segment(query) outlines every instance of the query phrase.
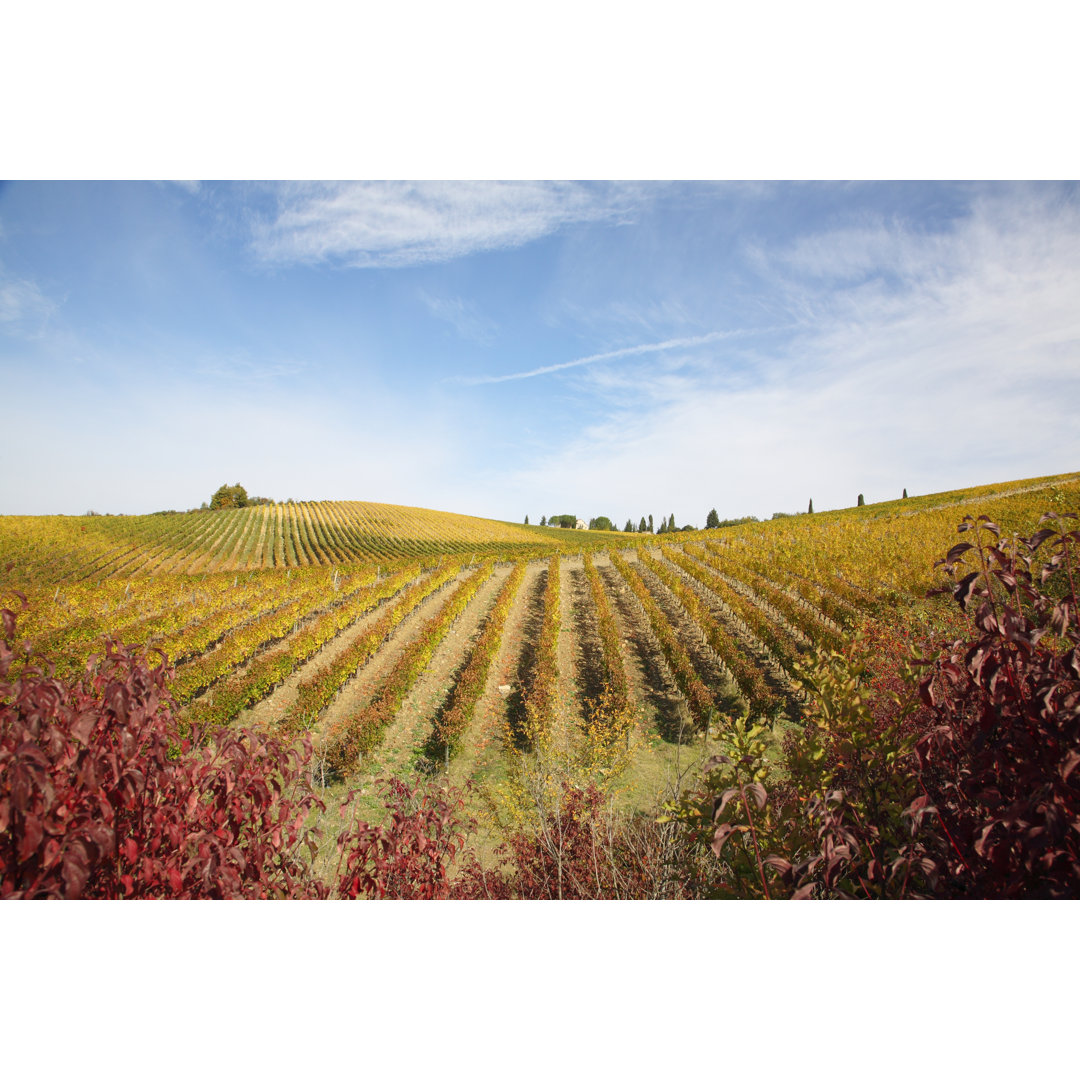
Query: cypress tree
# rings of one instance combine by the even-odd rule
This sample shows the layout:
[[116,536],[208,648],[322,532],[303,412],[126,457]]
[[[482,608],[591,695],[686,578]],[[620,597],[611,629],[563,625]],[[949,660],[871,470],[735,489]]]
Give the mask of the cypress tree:
[[634,528],[632,520],[628,519],[624,527],[624,533],[634,533]]
[[529,524],[529,518],[527,513],[524,520],[524,524],[527,525]]
[[902,498],[905,499],[908,497],[906,486],[903,490]]
[[648,531],[651,535],[654,531],[653,515],[650,514],[648,517]]
[[540,524],[542,526],[546,526],[547,522],[546,516],[542,515],[541,521]]
[[719,520],[717,512],[714,507],[709,513],[707,517],[706,526],[707,529],[715,528],[719,528]]
[[859,493],[857,504],[859,507],[863,507],[865,505],[864,498],[863,494]]
[[673,513],[671,513],[668,524],[668,531],[671,532],[676,531],[675,519]]
[[807,514],[814,514],[813,503],[812,498],[809,500],[809,504]]
[[643,516],[640,521],[637,529],[638,533],[645,533],[648,528],[645,517]]

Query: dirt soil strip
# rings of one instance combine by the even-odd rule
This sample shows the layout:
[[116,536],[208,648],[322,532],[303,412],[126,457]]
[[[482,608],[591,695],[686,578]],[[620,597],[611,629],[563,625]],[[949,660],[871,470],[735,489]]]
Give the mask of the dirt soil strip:
[[546,579],[545,562],[536,560],[528,565],[521,585],[508,613],[499,648],[490,666],[486,688],[476,705],[473,720],[461,751],[451,762],[450,777],[453,782],[460,783],[469,777],[489,770],[500,760],[504,736],[513,710],[521,710],[521,690],[531,676],[542,613],[542,594]]
[[[364,615],[330,641],[309,660],[297,669],[267,697],[248,710],[242,711],[233,724],[240,726],[274,727],[278,723],[295,702],[297,695],[297,686],[323,666],[333,661],[384,612],[386,605],[395,599],[396,594]],[[416,610],[404,620],[390,640],[381,647],[361,672],[366,671],[393,642],[404,625],[417,614]],[[434,597],[427,597],[417,610],[430,610],[425,607]],[[411,580],[409,584],[422,580],[429,572],[424,572]],[[342,690],[343,694],[358,677],[354,676],[353,680]],[[434,595],[443,596],[447,586]]]
[[565,745],[584,724],[584,698],[581,677],[580,608],[576,598],[575,579],[579,576],[584,586],[583,562],[580,557],[567,557],[559,559],[560,579],[560,630],[557,648],[558,684],[556,691],[556,715],[551,718],[551,733],[556,746]]
[[510,566],[496,568],[491,576],[480,588],[437,649],[428,666],[418,679],[396,715],[373,762],[382,774],[403,774],[409,770],[415,752],[420,751],[432,731],[432,720],[450,692],[471,654],[473,645],[488,614],[493,607],[498,593],[511,571]]

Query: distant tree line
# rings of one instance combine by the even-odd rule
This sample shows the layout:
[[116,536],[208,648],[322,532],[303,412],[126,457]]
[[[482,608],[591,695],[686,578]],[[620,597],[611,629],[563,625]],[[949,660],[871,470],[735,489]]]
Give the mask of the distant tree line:
[[[659,535],[679,531],[693,531],[697,527],[690,525],[676,526],[674,512],[665,517],[661,515],[659,528],[655,528],[653,515],[642,516],[636,527],[631,517],[627,519],[622,531],[626,533],[646,533]],[[751,515],[721,519],[714,506],[707,514],[705,529],[726,528],[744,524],[761,522],[759,517]],[[541,517],[540,526],[568,528],[576,528],[577,515],[563,514]],[[589,520],[588,526],[589,530],[618,531],[617,527],[607,516],[599,516]],[[814,513],[813,499],[810,498],[806,512],[792,512],[778,511],[772,514],[771,520],[775,520]],[[857,506],[865,506],[863,495],[858,494]],[[907,499],[908,495],[905,487],[901,498]],[[524,524],[529,524],[528,514]]]
[[[692,531],[697,528],[692,525],[676,526],[674,513],[672,513],[666,517],[661,516],[659,528],[655,528],[653,515],[643,516],[635,527],[632,519],[627,519],[622,531],[626,533],[648,533],[658,535],[678,531]],[[559,514],[548,516],[541,516],[540,526],[574,529],[579,518],[572,514]],[[587,529],[597,531],[619,531],[617,525],[607,516],[602,515],[589,519]],[[529,518],[526,514],[524,523],[529,525]],[[737,522],[719,523],[718,518],[716,524],[733,524]],[[717,517],[714,509],[709,517]]]

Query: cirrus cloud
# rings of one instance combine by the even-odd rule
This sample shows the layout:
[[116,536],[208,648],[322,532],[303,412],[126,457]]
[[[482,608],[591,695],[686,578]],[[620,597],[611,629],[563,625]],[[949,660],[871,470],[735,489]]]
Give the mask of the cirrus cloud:
[[379,182],[286,184],[277,189],[277,205],[272,219],[258,218],[253,227],[252,245],[258,257],[271,264],[339,262],[352,267],[400,267],[441,262],[477,252],[518,247],[573,223],[628,220],[643,196],[639,185],[562,182],[394,182]]

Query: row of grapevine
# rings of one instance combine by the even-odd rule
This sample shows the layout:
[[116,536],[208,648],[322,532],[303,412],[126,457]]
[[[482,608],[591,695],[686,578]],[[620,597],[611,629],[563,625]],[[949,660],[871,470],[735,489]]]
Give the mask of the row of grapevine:
[[560,603],[560,557],[554,554],[548,561],[543,597],[543,615],[531,681],[523,696],[525,731],[515,733],[520,741],[534,746],[541,742],[548,730],[556,709],[556,692],[558,681],[558,667],[557,650],[561,626]]
[[[68,594],[45,605],[42,618],[28,620],[29,639],[34,648],[58,657],[57,672],[71,673],[82,668],[91,653],[103,651],[106,637],[124,640],[127,644],[161,649],[175,663],[209,647],[232,627],[283,603],[280,584],[265,579],[238,581],[220,578],[193,588],[191,582],[168,578],[148,591],[136,586],[137,596],[102,597],[84,589],[64,591]],[[130,579],[125,590],[132,589]]]
[[724,569],[789,624],[808,641],[820,647],[838,648],[842,640],[842,631],[833,619],[801,595],[795,595],[745,564],[720,558],[708,546],[686,545],[683,551],[719,572]]
[[405,617],[430,595],[447,584],[460,573],[460,563],[447,562],[427,577],[416,581],[401,592],[372,625],[349,643],[348,647],[330,662],[322,665],[298,685],[296,701],[281,721],[282,730],[294,733],[311,728],[342,687],[373,654]]
[[460,749],[463,737],[472,719],[476,706],[484,691],[489,670],[499,646],[507,617],[524,579],[527,562],[518,561],[501,588],[493,608],[472,650],[466,665],[439,714],[434,718],[431,745],[437,752],[447,751],[451,757]]
[[745,543],[725,545],[707,541],[703,546],[710,555],[721,559],[736,572],[746,571],[769,581],[779,588],[789,590],[840,627],[847,629],[853,627],[859,619],[876,606],[864,591],[832,572],[813,578],[806,575],[813,570],[797,555],[784,550],[772,552],[765,548],[756,549]]
[[415,576],[415,571],[403,570],[382,579],[370,586],[347,605],[327,611],[276,645],[259,654],[242,670],[235,672],[215,685],[211,691],[191,704],[184,715],[188,723],[202,727],[227,725],[243,710],[262,700],[297,668],[318,653],[325,645],[364,614],[395,593]]
[[800,643],[795,641],[780,625],[775,622],[758,606],[729,584],[716,569],[669,549],[666,554],[669,561],[685,574],[706,587],[750,632],[763,645],[790,676],[794,677],[800,653]]
[[[189,702],[260,652],[298,631],[302,623],[309,632],[315,627],[319,628],[317,636],[329,640],[416,574],[419,568],[411,568],[379,582],[372,571],[359,576],[343,594],[329,596],[326,589],[315,586],[298,592],[289,600],[268,610],[260,616],[234,623],[215,648],[197,654],[178,665],[173,690],[178,702]],[[200,644],[197,637],[186,644],[193,648]]]
[[401,651],[392,667],[368,702],[351,710],[326,733],[323,743],[327,764],[346,776],[358,766],[362,754],[368,752],[377,744],[413,685],[449,631],[493,571],[493,562],[485,563],[459,584],[444,606],[424,624],[418,637]]
[[591,734],[606,742],[616,740],[625,734],[632,720],[629,685],[626,674],[623,643],[607,593],[589,554],[584,552],[583,559],[584,571],[593,603],[601,645],[604,685],[599,700],[593,703],[591,716],[587,718]]
[[677,686],[688,704],[694,724],[705,729],[713,720],[717,711],[715,698],[698,674],[690,658],[669,621],[645,585],[639,573],[617,554],[612,552],[611,562],[631,591],[648,620]]
[[702,598],[680,578],[672,568],[643,550],[644,563],[672,594],[696,625],[719,662],[736,685],[750,712],[756,714],[769,714],[781,704],[781,698],[769,685],[759,664],[749,657],[735,639],[730,630],[717,619]]

